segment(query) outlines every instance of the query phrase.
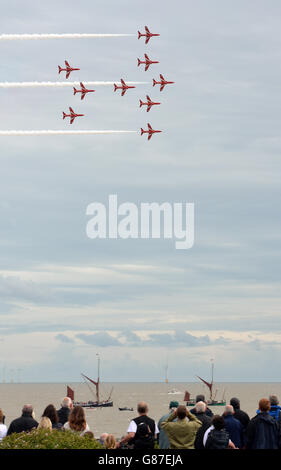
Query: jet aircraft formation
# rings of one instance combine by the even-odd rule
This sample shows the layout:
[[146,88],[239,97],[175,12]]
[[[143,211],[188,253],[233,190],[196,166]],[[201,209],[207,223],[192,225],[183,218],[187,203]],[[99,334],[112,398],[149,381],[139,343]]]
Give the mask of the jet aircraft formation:
[[[160,62],[155,60],[151,60],[145,52],[144,56],[144,60],[137,59],[137,65],[139,66],[143,64],[145,66],[144,69],[146,72],[152,64],[157,64]],[[128,89],[137,88],[134,86],[130,86],[126,84],[122,77],[120,81],[120,86],[114,83],[114,92],[120,89],[121,91],[121,96],[124,96]],[[68,79],[70,75],[73,71],[77,71],[81,68],[75,68],[70,66],[69,62],[65,59],[65,68],[58,66],[58,72],[59,74],[64,71],[66,72],[66,79]],[[147,102],[139,100],[140,104],[138,107],[147,106],[146,111],[149,112],[153,106],[162,104],[160,102],[156,102],[152,101],[148,94],[146,96]],[[80,82],[81,89],[73,88],[74,94],[81,93],[81,100],[84,100],[85,96],[89,93],[95,92],[95,90],[87,89],[84,84]],[[138,32],[138,39],[145,36],[145,44],[147,44],[151,38],[157,36],[161,35],[157,33],[151,33],[146,25],[145,27],[145,33]],[[160,81],[153,79],[152,85],[154,86],[160,84],[160,93],[164,88],[167,84],[172,84],[175,82],[165,80],[164,76],[160,73]],[[72,107],[69,107],[70,114],[63,113],[63,119],[69,116],[71,125],[74,122],[75,118],[84,116],[84,114],[79,114],[75,113]],[[147,130],[141,129],[141,135],[148,133],[148,140],[150,140],[154,133],[161,133],[161,130],[154,130],[149,122],[147,125],[148,126]]]

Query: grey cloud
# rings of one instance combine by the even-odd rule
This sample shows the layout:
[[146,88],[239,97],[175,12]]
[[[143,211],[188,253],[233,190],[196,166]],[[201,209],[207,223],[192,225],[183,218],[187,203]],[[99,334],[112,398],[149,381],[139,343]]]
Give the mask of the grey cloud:
[[71,338],[63,334],[57,334],[55,338],[59,341],[63,343],[75,343],[75,341]]

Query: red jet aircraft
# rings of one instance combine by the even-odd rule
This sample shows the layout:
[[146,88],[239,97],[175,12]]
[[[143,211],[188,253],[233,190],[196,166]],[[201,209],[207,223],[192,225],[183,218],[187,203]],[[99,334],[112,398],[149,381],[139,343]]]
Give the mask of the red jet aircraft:
[[171,81],[166,81],[163,76],[164,75],[160,74],[160,78],[161,82],[160,80],[159,82],[154,79],[153,80],[153,86],[157,85],[155,84],[160,84],[160,91],[162,91],[164,89],[165,85],[170,84],[176,83]]
[[63,112],[63,119],[67,118],[65,117],[70,117],[70,124],[72,124],[75,118],[79,116],[84,116],[84,114],[76,114],[72,108],[70,106],[69,108],[70,114],[65,114],[67,113]]
[[148,122],[147,126],[148,124],[148,130],[143,130],[141,127],[141,135],[145,134],[143,133],[148,133],[148,140],[150,140],[153,134],[155,133],[159,133],[163,132],[160,130],[156,130],[152,129],[151,125]]
[[66,71],[66,79],[67,79],[72,71],[81,70],[78,68],[73,68],[69,65],[68,61],[65,60],[65,64],[66,68],[61,68],[63,67],[58,66],[59,72],[58,71],[59,75],[62,71]]
[[150,60],[147,54],[144,54],[145,60],[146,61],[141,61],[138,57],[137,61],[138,59],[138,66],[142,64],[145,64],[145,71],[147,71],[150,65],[153,64],[159,63],[159,61],[154,61]]
[[152,106],[155,105],[159,105],[162,103],[158,102],[153,102],[147,94],[146,99],[147,97],[147,102],[142,102],[142,100],[138,100],[140,101],[140,107],[144,106],[142,105],[147,105],[147,112],[149,112]]
[[129,86],[125,83],[123,79],[121,77],[121,86],[116,86],[118,85],[114,84],[114,92],[118,89],[122,89],[122,91],[121,96],[125,96],[124,95],[129,88],[135,88],[135,86]]
[[77,93],[81,93],[81,99],[82,101],[85,97],[87,93],[91,92],[95,92],[95,90],[91,90],[86,88],[83,84],[84,83],[80,82],[81,90],[78,90],[74,87],[73,86],[74,92],[74,96]]
[[151,37],[156,36],[160,36],[160,34],[151,33],[146,25],[145,28],[146,33],[143,34],[138,31],[138,38],[139,40],[142,36],[146,37],[145,43],[146,45],[149,41]]

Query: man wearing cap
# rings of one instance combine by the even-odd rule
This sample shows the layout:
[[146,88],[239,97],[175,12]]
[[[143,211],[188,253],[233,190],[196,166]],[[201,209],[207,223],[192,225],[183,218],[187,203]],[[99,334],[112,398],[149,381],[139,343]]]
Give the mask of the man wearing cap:
[[[167,419],[171,414],[175,412],[179,405],[178,401],[171,401],[169,405],[169,413],[166,414],[160,418],[158,423],[159,435],[158,433],[159,439],[159,448],[162,449],[169,449],[170,445],[170,443],[167,435],[163,428],[161,427],[161,423]],[[176,421],[177,417],[175,420]]]

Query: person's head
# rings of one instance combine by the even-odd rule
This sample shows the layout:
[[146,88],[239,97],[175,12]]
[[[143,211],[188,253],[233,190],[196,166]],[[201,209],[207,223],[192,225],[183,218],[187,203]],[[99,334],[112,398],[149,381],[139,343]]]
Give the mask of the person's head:
[[22,413],[27,414],[31,416],[32,416],[33,412],[34,412],[33,407],[31,404],[27,404],[25,405],[24,405],[22,409]]
[[205,396],[203,394],[199,394],[198,396],[197,394],[195,401],[196,403],[201,401],[205,402]]
[[104,442],[106,448],[109,449],[115,449],[116,447],[116,441],[115,437],[111,434],[109,434],[106,438]]
[[219,415],[214,415],[212,419],[211,423],[217,431],[218,430],[222,430],[225,426],[225,422],[223,417]]
[[270,404],[274,406],[277,406],[279,403],[278,397],[275,395],[270,395],[269,398]]
[[138,413],[141,415],[143,415],[147,414],[148,410],[148,408],[147,403],[143,402],[139,402],[137,408]]
[[45,409],[42,415],[42,417],[47,417],[51,420],[52,424],[57,424],[59,420],[58,417],[57,412],[54,406],[55,405],[49,404]]
[[94,433],[90,431],[88,431],[84,433],[83,436],[83,437],[88,436],[88,438],[90,438],[94,439]]
[[61,403],[61,406],[64,408],[72,408],[73,406],[71,398],[67,397],[64,397]]
[[2,409],[0,409],[0,424],[4,423],[5,417],[3,413]]
[[108,436],[110,434],[106,433],[103,433],[100,435],[100,439],[99,439],[102,444],[103,444],[105,440]]
[[68,420],[70,429],[77,431],[81,431],[85,430],[86,426],[86,421],[84,409],[80,406],[75,406],[70,413]]
[[178,401],[173,400],[175,401],[170,401],[169,405],[169,409],[172,410],[178,409],[177,408],[179,405]]
[[206,402],[200,401],[195,404],[195,409],[197,414],[200,413],[205,413],[207,408],[206,404],[204,403]]
[[226,405],[225,407],[224,414],[226,416],[235,414],[234,413],[234,409],[232,405]]
[[41,420],[38,426],[38,429],[45,429],[52,430],[52,423],[50,419],[48,417],[44,416],[41,419]]
[[177,412],[177,418],[180,420],[184,420],[182,419],[186,418],[186,406],[184,405],[180,405],[179,407],[178,405]]
[[232,399],[231,397],[230,404],[231,405],[232,405],[235,411],[236,410],[240,409],[240,400],[238,398],[234,397]]
[[259,402],[259,410],[262,412],[268,412],[270,409],[270,401],[266,398],[262,398]]

